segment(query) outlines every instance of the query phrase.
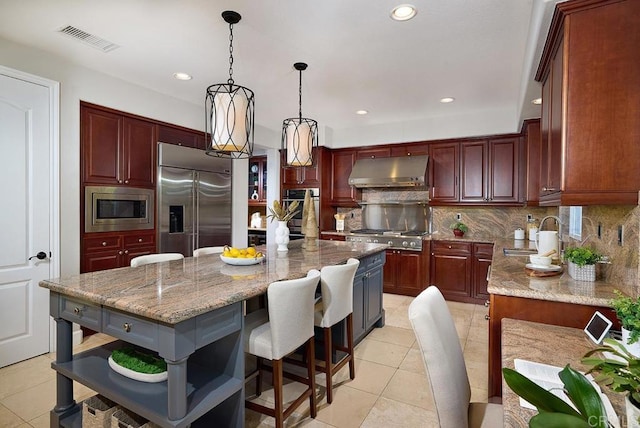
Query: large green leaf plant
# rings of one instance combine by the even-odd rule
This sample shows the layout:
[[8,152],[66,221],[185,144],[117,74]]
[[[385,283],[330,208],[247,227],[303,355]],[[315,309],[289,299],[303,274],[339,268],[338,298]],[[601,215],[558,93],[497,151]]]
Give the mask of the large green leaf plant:
[[531,418],[529,422],[529,428],[564,428],[568,427],[583,428],[605,428],[609,426],[605,408],[599,393],[585,376],[568,365],[559,372],[559,376],[564,386],[564,391],[576,408],[571,406],[551,392],[546,390],[513,369],[503,368],[503,375],[507,384],[514,392],[537,408],[538,414]]

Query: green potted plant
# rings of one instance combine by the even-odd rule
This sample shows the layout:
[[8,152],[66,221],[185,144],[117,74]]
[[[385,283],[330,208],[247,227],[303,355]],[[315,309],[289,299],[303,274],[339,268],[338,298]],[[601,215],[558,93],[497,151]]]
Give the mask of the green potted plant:
[[531,418],[528,427],[535,428],[564,427],[591,427],[608,428],[608,420],[605,408],[599,393],[585,376],[568,365],[560,371],[559,376],[564,386],[564,392],[574,405],[574,408],[551,392],[546,390],[513,369],[503,368],[503,375],[506,383],[515,393],[536,407],[539,413]]
[[[627,427],[640,427],[640,360],[626,349],[624,345],[614,339],[606,338],[602,345],[588,352],[582,359],[582,363],[592,368],[587,372],[596,374],[595,381],[617,392],[626,393],[626,400]],[[600,356],[593,356],[600,351]]]
[[460,237],[462,237],[468,230],[468,226],[462,222],[460,221],[455,221],[457,222],[454,222],[450,225],[450,229],[452,229],[455,236]]
[[594,250],[586,247],[568,247],[564,253],[564,259],[568,262],[569,270],[569,275],[573,278],[580,281],[595,281],[596,274],[595,269],[595,264],[602,259],[602,255]]
[[640,297],[634,299],[621,293],[619,290],[613,290],[617,297],[611,300],[611,304],[622,326],[622,339],[628,350],[637,357],[640,357]]

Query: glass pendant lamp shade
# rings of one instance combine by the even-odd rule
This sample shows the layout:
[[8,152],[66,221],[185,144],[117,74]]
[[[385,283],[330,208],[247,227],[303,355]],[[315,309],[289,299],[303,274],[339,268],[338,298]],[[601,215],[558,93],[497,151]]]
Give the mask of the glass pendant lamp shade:
[[205,129],[207,145],[206,154],[213,156],[237,159],[250,157],[253,152],[254,124],[254,93],[248,88],[234,84],[233,75],[233,24],[239,23],[241,16],[236,11],[224,11],[221,16],[229,24],[230,34],[229,78],[226,83],[212,85],[207,88],[205,102]]
[[283,138],[286,150],[287,165],[292,166],[311,166],[313,163],[313,147],[317,147],[317,123],[314,119],[300,118],[290,118],[283,121]]
[[300,75],[299,82],[299,116],[296,118],[288,118],[283,121],[282,136],[282,148],[286,153],[286,166],[291,167],[301,167],[310,166],[314,164],[313,152],[313,148],[318,146],[318,139],[317,122],[312,119],[302,117],[302,71],[307,68],[307,64],[303,63],[295,63],[294,68],[299,71]]

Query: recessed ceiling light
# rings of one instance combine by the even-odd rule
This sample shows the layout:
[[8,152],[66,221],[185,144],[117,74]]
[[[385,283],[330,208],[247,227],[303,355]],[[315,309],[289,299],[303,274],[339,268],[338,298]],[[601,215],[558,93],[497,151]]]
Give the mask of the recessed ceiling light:
[[366,110],[358,110],[357,109],[356,114],[360,115],[364,115],[368,114],[368,111]]
[[532,104],[538,105],[542,104],[542,98],[536,98],[536,99],[531,100]]
[[450,103],[454,101],[456,99],[452,97],[443,97],[445,98],[441,98],[440,101],[442,103]]
[[177,72],[173,74],[173,77],[179,80],[191,80],[192,78],[192,76],[186,73],[182,72]]
[[392,9],[391,14],[390,13],[391,18],[397,21],[404,21],[409,20],[414,17],[417,13],[417,9],[413,5],[407,4],[401,4]]

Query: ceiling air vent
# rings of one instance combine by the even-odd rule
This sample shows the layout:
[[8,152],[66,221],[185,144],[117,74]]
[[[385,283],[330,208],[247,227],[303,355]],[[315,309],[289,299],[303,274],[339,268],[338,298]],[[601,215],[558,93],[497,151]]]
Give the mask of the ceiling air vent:
[[65,26],[57,31],[62,34],[87,44],[106,53],[111,51],[120,47],[120,46],[114,43],[108,41],[99,37],[86,32],[78,28],[71,26]]

